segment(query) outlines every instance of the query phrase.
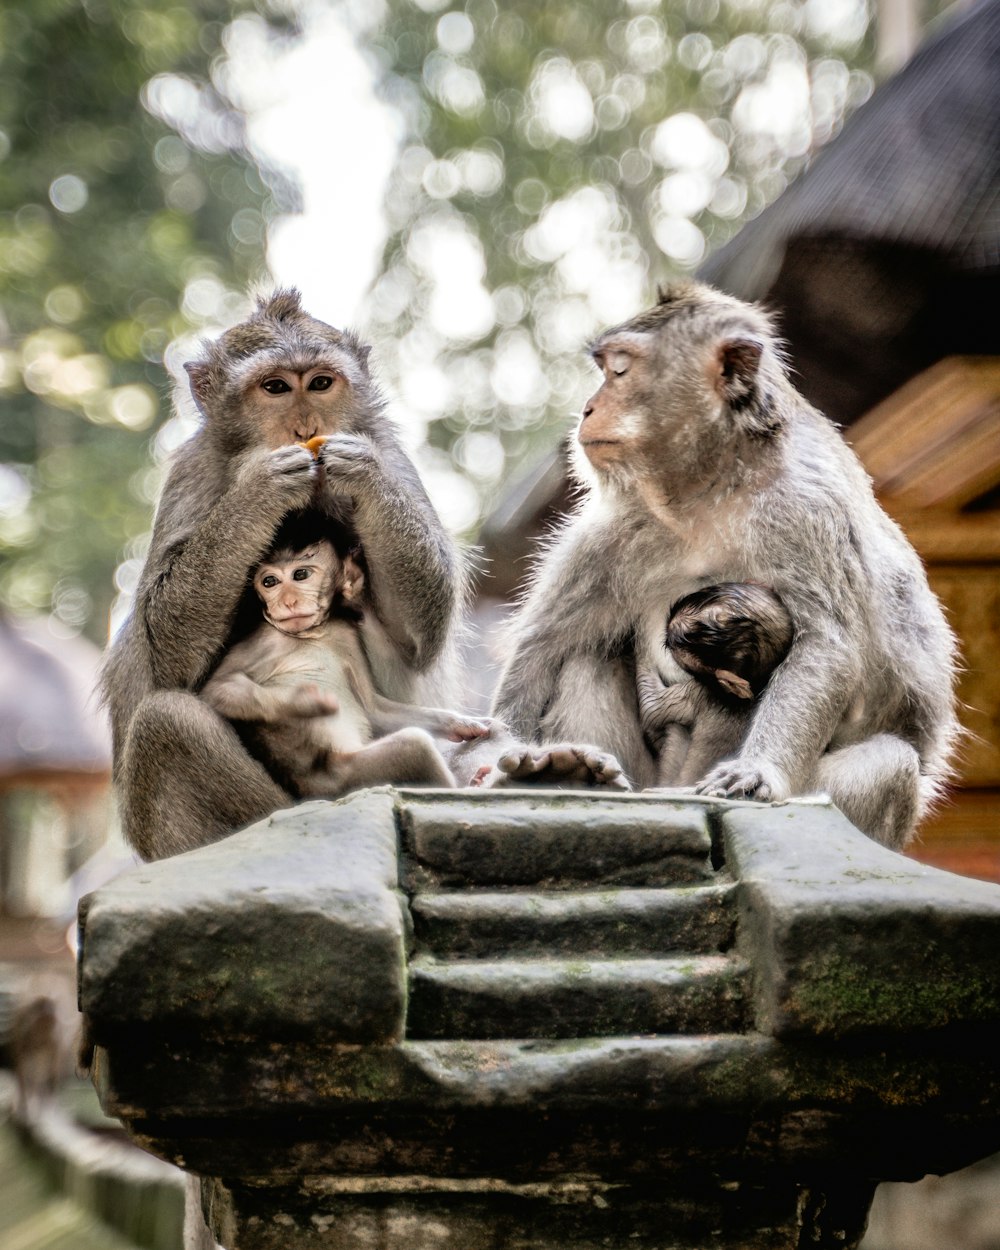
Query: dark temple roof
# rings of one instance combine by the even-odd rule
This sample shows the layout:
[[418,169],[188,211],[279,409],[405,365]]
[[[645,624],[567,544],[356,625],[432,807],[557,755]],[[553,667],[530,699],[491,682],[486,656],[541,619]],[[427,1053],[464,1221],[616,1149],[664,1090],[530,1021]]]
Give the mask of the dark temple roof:
[[778,311],[804,393],[836,421],[851,422],[915,373],[947,355],[1000,352],[997,310],[1000,293],[1000,4],[987,0],[942,26],[895,77],[883,84],[789,189],[703,265],[698,276],[744,299],[762,299]]

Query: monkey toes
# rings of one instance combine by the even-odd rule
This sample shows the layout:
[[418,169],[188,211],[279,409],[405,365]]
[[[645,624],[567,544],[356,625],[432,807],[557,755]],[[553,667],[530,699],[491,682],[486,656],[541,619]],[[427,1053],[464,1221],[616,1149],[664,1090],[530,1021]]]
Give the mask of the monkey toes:
[[498,761],[498,768],[509,782],[530,779],[538,781],[573,782],[630,791],[631,787],[615,757],[594,747],[569,744],[558,744],[553,746],[522,746],[507,752]]
[[744,798],[762,802],[785,802],[791,791],[775,767],[767,762],[735,759],[716,765],[694,788],[695,793],[717,798]]

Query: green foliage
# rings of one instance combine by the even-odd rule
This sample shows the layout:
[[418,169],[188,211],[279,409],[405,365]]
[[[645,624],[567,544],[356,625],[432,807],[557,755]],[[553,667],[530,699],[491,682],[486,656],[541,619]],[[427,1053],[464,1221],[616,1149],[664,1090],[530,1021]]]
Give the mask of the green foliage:
[[165,415],[167,386],[160,360],[169,343],[239,307],[246,285],[263,274],[263,241],[269,216],[289,206],[289,190],[276,176],[258,170],[245,149],[243,119],[212,78],[223,56],[226,25],[244,5],[209,0],[8,0],[0,13],[0,382],[4,411],[0,432],[0,602],[20,611],[53,611],[102,641],[113,591],[112,573],[125,545],[146,529],[156,474],[150,474],[151,439]]
[[441,471],[471,476],[479,491],[467,520],[472,524],[512,465],[551,445],[589,388],[580,349],[597,330],[631,315],[650,299],[656,282],[689,271],[777,195],[871,90],[869,16],[866,0],[668,0],[554,0],[542,6],[527,0],[392,0],[378,37],[385,96],[405,112],[411,135],[392,178],[388,200],[391,235],[369,309],[383,365],[408,407],[424,414]]

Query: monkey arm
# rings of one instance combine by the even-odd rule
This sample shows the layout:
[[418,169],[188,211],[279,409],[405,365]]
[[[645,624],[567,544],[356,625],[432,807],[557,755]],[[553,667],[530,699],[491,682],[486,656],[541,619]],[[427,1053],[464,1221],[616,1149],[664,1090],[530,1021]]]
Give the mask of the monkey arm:
[[379,736],[410,727],[417,727],[457,742],[488,737],[491,731],[492,723],[489,719],[466,716],[455,711],[396,702],[375,693],[369,713],[374,732]]
[[698,684],[692,680],[683,680],[666,686],[656,674],[648,670],[641,670],[637,678],[640,719],[644,733],[652,737],[658,736],[669,724],[678,724],[688,728],[694,723],[698,704]]
[[395,443],[347,433],[328,437],[320,455],[332,495],[349,495],[354,501],[353,522],[367,559],[368,590],[375,615],[411,670],[425,671],[445,648],[461,603],[463,578],[456,553],[409,459]]
[[200,696],[226,719],[265,724],[277,724],[288,720],[335,714],[340,709],[336,697],[312,684],[266,686],[257,682],[246,672],[231,668],[225,671],[220,668],[206,684]]
[[247,586],[247,573],[265,552],[282,517],[293,508],[306,506],[312,494],[313,462],[308,452],[299,447],[284,447],[275,452],[252,452],[239,462],[231,485],[215,501],[204,501],[204,510],[182,531],[176,521],[184,513],[184,498],[191,473],[182,471],[168,479],[135,610],[145,631],[154,685],[159,688],[194,689],[206,674],[226,641],[237,606]]
[[773,674],[758,701],[749,731],[736,759],[717,765],[697,786],[703,793],[745,794],[765,800],[782,800],[804,789],[855,694],[861,674],[858,658],[832,620],[825,630],[820,623],[799,627],[789,653]]

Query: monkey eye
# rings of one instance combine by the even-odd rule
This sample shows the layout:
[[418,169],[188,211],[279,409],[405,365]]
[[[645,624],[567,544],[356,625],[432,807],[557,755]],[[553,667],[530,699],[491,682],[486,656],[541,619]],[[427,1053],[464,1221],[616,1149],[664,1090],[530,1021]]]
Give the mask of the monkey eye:
[[284,379],[277,377],[272,377],[264,380],[261,384],[261,388],[270,395],[277,395],[290,392],[292,388]]
[[308,385],[307,389],[311,391],[327,391],[334,385],[334,377],[330,375],[324,375],[320,374],[313,378]]
[[261,587],[269,589],[278,584],[278,578],[273,575],[266,575],[261,580]]
[[299,567],[294,570],[292,576],[294,581],[303,581],[309,578],[311,575],[312,570],[306,567]]
[[625,352],[617,351],[619,352],[609,352],[606,357],[606,367],[616,376],[622,376],[629,371],[631,363],[631,358],[629,354]]

